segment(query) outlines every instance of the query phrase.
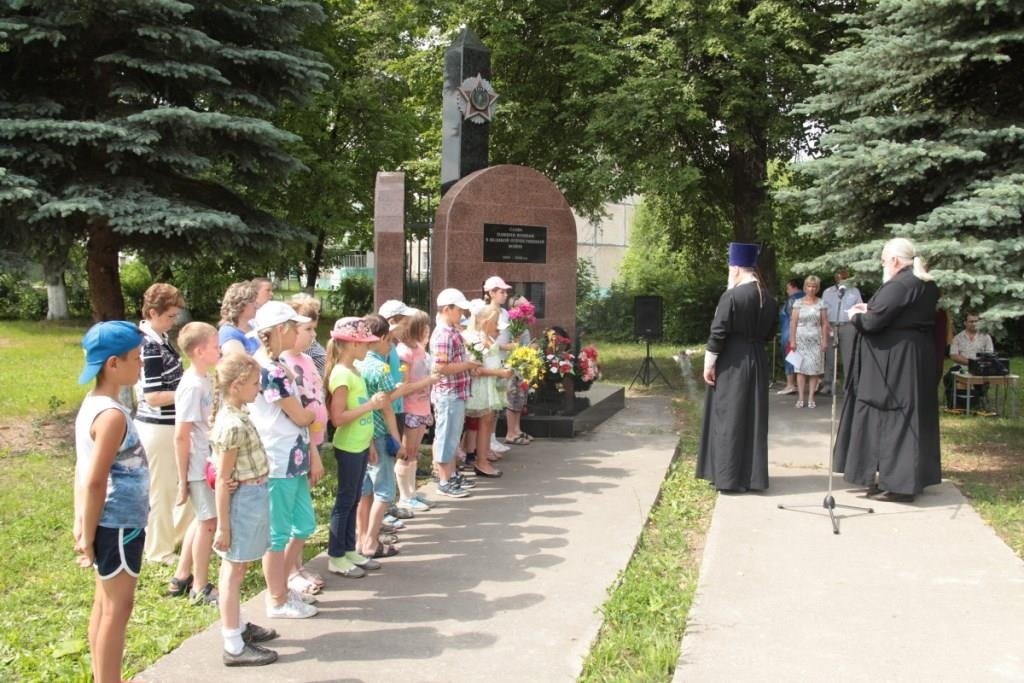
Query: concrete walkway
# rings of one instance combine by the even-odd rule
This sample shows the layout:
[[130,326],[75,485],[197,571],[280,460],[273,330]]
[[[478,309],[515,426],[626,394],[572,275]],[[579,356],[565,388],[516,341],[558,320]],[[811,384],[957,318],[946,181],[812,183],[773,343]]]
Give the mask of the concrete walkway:
[[[834,483],[836,503],[875,507],[874,515],[841,509],[841,535],[834,535],[822,503],[826,491],[830,401],[822,398],[816,410],[795,410],[793,396],[773,397],[770,432],[770,490],[761,495],[719,496],[706,545],[695,604],[691,612],[674,681],[1024,681],[1024,564],[986,525],[951,483],[929,488],[912,505],[868,501],[837,477]],[[777,509],[779,504],[810,506],[796,511]]]
[[[282,655],[277,664],[255,669],[230,669],[222,666],[219,624],[192,638],[138,677],[148,682],[171,681],[573,681],[601,624],[600,608],[618,572],[626,566],[670,463],[677,440],[667,398],[631,398],[623,410],[592,433],[571,440],[539,440],[526,447],[515,447],[499,465],[506,474],[501,480],[481,480],[470,499],[442,500],[436,509],[418,516],[401,535],[402,555],[385,561],[384,568],[358,581],[327,574],[323,555],[309,564],[327,578],[328,587],[320,597],[321,614],[309,620],[266,620],[262,594],[242,607],[249,620],[275,628],[283,635],[270,645]],[[427,496],[437,499],[428,485]]]

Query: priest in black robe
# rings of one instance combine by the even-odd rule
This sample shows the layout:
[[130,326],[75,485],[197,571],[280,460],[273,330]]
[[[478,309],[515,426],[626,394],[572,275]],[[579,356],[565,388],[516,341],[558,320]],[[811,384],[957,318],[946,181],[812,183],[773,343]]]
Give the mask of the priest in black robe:
[[842,472],[847,482],[869,487],[868,496],[896,502],[910,502],[927,486],[941,483],[939,425],[935,351],[933,336],[938,290],[909,240],[898,238],[888,242],[882,252],[883,284],[869,302],[852,307],[850,319],[857,332],[851,369],[846,379],[847,396],[842,411],[835,444],[835,469]]
[[729,289],[720,297],[708,339],[703,378],[707,385],[701,442],[696,476],[710,481],[718,491],[741,492],[768,489],[768,394],[770,367],[766,348],[775,330],[777,304],[758,279],[755,270],[759,247],[754,244],[731,243],[729,254]]

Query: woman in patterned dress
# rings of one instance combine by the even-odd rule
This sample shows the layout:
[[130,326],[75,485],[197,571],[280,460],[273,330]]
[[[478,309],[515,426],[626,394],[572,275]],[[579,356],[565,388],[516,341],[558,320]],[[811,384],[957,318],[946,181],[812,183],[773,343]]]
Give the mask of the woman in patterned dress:
[[824,366],[824,353],[829,335],[829,326],[826,309],[818,294],[820,287],[820,279],[812,274],[806,278],[804,284],[805,297],[794,302],[790,323],[790,337],[789,348],[796,351],[800,357],[799,364],[794,366],[797,382],[798,397],[796,408],[804,408],[806,391],[806,407],[811,408],[816,407],[814,398]]

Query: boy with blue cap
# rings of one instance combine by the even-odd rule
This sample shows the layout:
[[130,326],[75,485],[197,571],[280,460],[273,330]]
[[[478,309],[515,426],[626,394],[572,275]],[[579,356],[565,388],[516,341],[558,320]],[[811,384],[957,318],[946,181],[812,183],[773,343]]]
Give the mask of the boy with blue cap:
[[79,567],[95,567],[96,573],[94,602],[88,631],[94,679],[99,683],[120,682],[126,627],[132,611],[135,588],[141,565],[149,507],[149,471],[147,458],[127,408],[117,400],[122,387],[135,384],[140,374],[142,334],[138,327],[126,321],[110,321],[96,324],[86,332],[82,342],[86,363],[79,379],[80,385],[96,379],[96,386],[83,400],[75,423],[76,461],[73,532]]
[[718,491],[742,493],[751,490],[762,490],[768,488],[767,447],[769,363],[766,348],[775,330],[777,304],[759,281],[755,269],[760,248],[757,244],[731,243],[729,247],[729,272],[728,289],[720,297],[708,339],[704,367],[704,378],[707,385],[703,427],[696,476],[710,481]]

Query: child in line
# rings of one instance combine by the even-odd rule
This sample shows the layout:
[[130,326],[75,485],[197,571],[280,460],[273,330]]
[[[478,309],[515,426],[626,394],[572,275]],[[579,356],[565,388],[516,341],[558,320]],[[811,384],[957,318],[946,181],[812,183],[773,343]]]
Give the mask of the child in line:
[[347,317],[336,321],[327,350],[327,366],[328,385],[327,404],[331,421],[336,428],[333,440],[338,475],[336,493],[329,526],[328,553],[328,570],[345,578],[362,578],[367,568],[379,568],[379,563],[356,552],[356,518],[361,489],[370,457],[374,426],[371,410],[383,408],[387,400],[386,394],[379,393],[369,397],[366,384],[354,365],[356,360],[362,360],[366,355],[370,344],[380,340],[370,332],[362,318]]
[[268,589],[266,614],[270,618],[309,618],[319,612],[309,601],[316,601],[312,596],[296,593],[288,588],[288,569],[296,566],[305,541],[315,531],[316,523],[310,488],[322,478],[323,468],[318,453],[309,447],[309,426],[316,418],[314,411],[302,406],[292,373],[280,360],[280,353],[295,346],[299,325],[311,322],[310,318],[297,314],[287,303],[270,300],[258,309],[252,323],[252,334],[260,340],[262,348],[253,355],[260,365],[261,390],[251,410],[252,421],[260,435],[270,463],[269,481],[271,544],[263,559],[263,567]]
[[243,621],[240,609],[240,590],[249,563],[260,559],[268,548],[270,535],[268,479],[270,467],[258,433],[250,419],[246,406],[254,401],[261,388],[261,370],[259,364],[244,352],[231,352],[226,355],[217,367],[216,381],[220,403],[210,437],[217,469],[216,494],[217,527],[213,547],[222,558],[219,583],[219,605],[224,643],[223,661],[226,666],[258,666],[277,661],[278,653],[257,644],[277,638],[277,631]]
[[449,288],[439,293],[436,303],[438,308],[437,325],[430,339],[430,346],[434,371],[440,375],[439,381],[432,387],[431,398],[435,414],[435,434],[433,446],[433,458],[438,474],[437,493],[448,497],[463,498],[469,495],[463,486],[463,481],[456,471],[455,456],[464,422],[466,401],[469,397],[471,374],[479,368],[480,364],[470,360],[461,336],[459,325],[463,314],[469,310],[470,305],[460,290]]
[[120,683],[127,623],[132,613],[134,594],[141,565],[149,507],[149,472],[147,458],[128,409],[116,400],[123,386],[132,386],[138,379],[141,368],[142,332],[126,320],[97,323],[85,333],[82,342],[87,362],[78,381],[82,385],[96,378],[96,386],[85,398],[78,412],[75,425],[76,459],[73,532],[78,565],[96,568],[94,601],[88,631],[93,676],[97,683]]
[[205,322],[190,322],[183,327],[178,336],[178,345],[190,360],[190,366],[184,373],[175,391],[175,427],[174,442],[178,473],[178,493],[175,505],[181,505],[190,502],[194,515],[193,527],[187,535],[192,537],[191,553],[196,588],[191,591],[190,598],[194,604],[216,604],[217,590],[209,579],[209,566],[213,537],[216,527],[216,505],[213,492],[206,481],[206,465],[210,456],[209,429],[213,396],[208,374],[220,358],[217,329]]
[[[319,448],[324,440],[327,417],[327,410],[324,402],[323,383],[313,358],[307,354],[315,340],[320,305],[316,299],[307,295],[291,297],[289,304],[297,314],[310,318],[309,322],[299,324],[294,346],[282,352],[281,359],[293,374],[299,400],[303,407],[312,410],[316,416],[314,422],[309,426],[310,456],[320,459]],[[306,569],[303,564],[303,556],[300,551],[295,559],[295,564],[288,567],[288,587],[302,595],[315,595],[321,592],[325,583],[321,576]]]
[[398,554],[398,548],[393,545],[386,546],[378,541],[381,525],[395,494],[395,462],[408,460],[398,428],[394,402],[412,392],[427,388],[437,380],[430,375],[414,383],[395,383],[390,372],[388,357],[393,346],[389,323],[380,315],[371,314],[364,317],[363,321],[372,335],[378,337],[378,341],[370,343],[367,353],[362,361],[355,361],[355,366],[362,377],[370,393],[387,393],[389,403],[382,408],[373,411],[374,432],[373,447],[377,455],[377,462],[369,465],[358,510],[357,523],[360,542],[357,551],[368,558],[389,557]]
[[[418,512],[430,509],[430,505],[416,494],[416,473],[419,450],[426,428],[434,423],[431,413],[429,387],[407,393],[404,400],[405,409],[403,439],[403,449],[407,458],[395,462],[395,471],[399,493],[398,506]],[[398,340],[397,351],[403,364],[407,369],[407,381],[415,384],[430,376],[430,367],[426,349],[430,334],[430,319],[426,312],[413,309],[394,332]]]
[[483,300],[478,299],[471,302],[471,317],[466,334],[482,345],[483,365],[476,372],[471,382],[470,396],[466,402],[466,416],[478,419],[475,448],[477,455],[473,469],[477,476],[489,478],[500,478],[503,473],[494,467],[488,456],[497,411],[505,407],[505,387],[499,388],[497,380],[510,378],[513,371],[502,367],[501,350],[497,342],[499,312],[497,308],[486,304]]

